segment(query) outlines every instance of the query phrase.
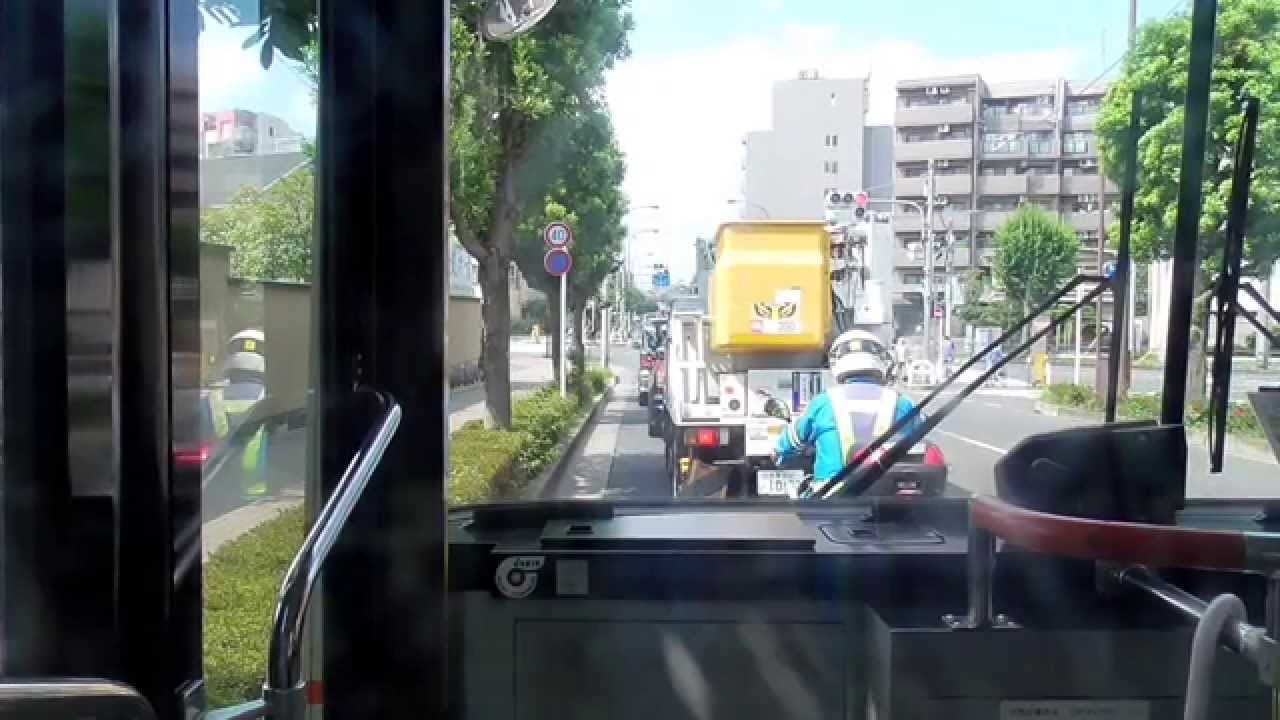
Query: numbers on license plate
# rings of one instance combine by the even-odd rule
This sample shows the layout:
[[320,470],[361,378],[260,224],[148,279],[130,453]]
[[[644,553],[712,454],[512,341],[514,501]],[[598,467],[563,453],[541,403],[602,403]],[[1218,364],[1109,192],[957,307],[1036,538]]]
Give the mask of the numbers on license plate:
[[796,470],[762,470],[757,473],[757,495],[795,497],[804,479],[803,472]]

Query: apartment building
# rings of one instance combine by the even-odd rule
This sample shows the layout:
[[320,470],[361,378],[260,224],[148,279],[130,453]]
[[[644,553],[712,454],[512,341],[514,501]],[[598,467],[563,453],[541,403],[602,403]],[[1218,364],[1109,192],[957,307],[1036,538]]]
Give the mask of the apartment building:
[[[927,165],[933,161],[935,208],[932,233],[939,241],[954,233],[952,263],[959,277],[974,265],[989,266],[995,254],[993,231],[1022,204],[1034,204],[1060,216],[1081,238],[1080,268],[1088,273],[1098,271],[1097,249],[1104,222],[1112,222],[1118,212],[1118,187],[1100,176],[1094,127],[1106,86],[1057,79],[988,85],[979,75],[958,75],[899,81],[895,111],[894,194],[897,199],[913,201],[924,207]],[[919,245],[924,232],[924,215],[900,209],[895,222],[895,311],[901,328],[920,325],[925,261]]]
[[744,140],[743,197],[739,210],[743,219],[823,220],[827,196],[836,191],[856,191],[864,186],[864,126],[867,103],[867,82],[860,78],[822,78],[816,70],[803,70],[794,78],[775,83],[772,90],[772,129],[748,133]]

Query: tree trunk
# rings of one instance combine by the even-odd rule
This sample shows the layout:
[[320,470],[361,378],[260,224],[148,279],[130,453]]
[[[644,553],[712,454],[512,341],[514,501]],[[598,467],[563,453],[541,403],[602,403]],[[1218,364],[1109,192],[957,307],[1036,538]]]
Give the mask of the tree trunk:
[[581,382],[585,369],[585,340],[583,330],[584,307],[579,306],[571,308],[572,326],[574,330],[573,352],[572,357],[574,364],[574,370]]
[[488,423],[493,426],[506,429],[511,427],[510,328],[509,288],[507,263],[502,261],[499,255],[491,253],[480,259],[480,278],[483,296],[482,315],[484,330],[484,341],[482,349],[482,364],[485,374],[485,407]]

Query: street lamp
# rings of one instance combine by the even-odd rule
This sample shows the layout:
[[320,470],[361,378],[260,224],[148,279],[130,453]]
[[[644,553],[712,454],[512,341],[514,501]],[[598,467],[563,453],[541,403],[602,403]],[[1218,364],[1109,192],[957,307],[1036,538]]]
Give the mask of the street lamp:
[[745,205],[753,207],[760,211],[763,215],[765,219],[771,219],[771,215],[767,209],[760,204],[748,201],[736,199],[737,198],[731,198],[726,201],[730,205]]

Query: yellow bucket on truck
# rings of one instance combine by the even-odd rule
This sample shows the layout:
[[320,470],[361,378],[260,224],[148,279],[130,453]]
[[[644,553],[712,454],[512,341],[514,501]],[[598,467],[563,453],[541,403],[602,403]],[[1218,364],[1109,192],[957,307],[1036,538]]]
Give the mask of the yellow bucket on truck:
[[717,353],[773,351],[807,352],[824,350],[831,324],[830,255],[830,237],[823,223],[797,222],[734,222],[721,225],[716,234],[716,263],[711,275],[710,312],[712,320],[711,349]]

